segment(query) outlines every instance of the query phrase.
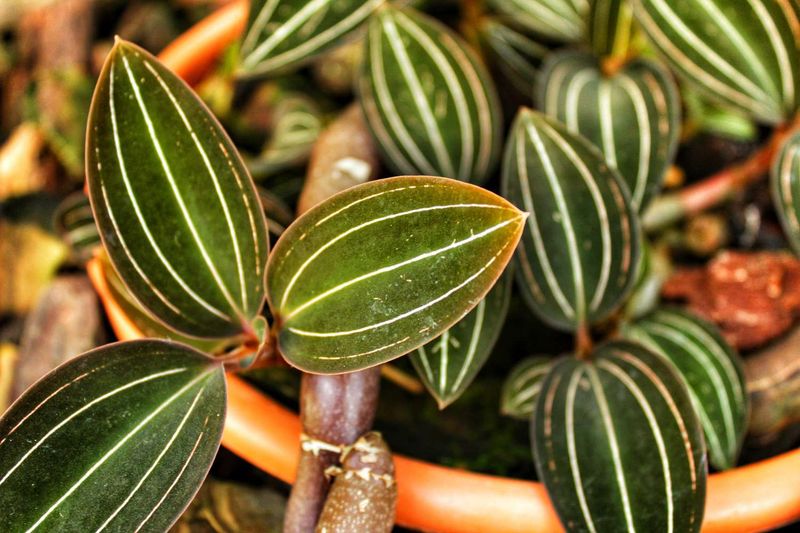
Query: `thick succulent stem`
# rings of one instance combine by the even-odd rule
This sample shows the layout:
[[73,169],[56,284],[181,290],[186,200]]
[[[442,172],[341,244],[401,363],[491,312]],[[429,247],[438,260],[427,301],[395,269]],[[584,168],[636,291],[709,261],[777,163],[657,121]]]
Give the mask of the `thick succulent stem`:
[[284,533],[304,533],[313,532],[325,501],[331,481],[325,472],[328,468],[338,464],[342,450],[372,428],[378,396],[380,373],[379,366],[365,370],[341,375],[322,375],[304,374],[302,378],[300,411],[303,430],[300,459],[296,478],[287,507],[284,525]]
[[397,495],[397,488],[394,475],[394,467],[391,452],[379,433],[369,432],[360,438],[341,455],[342,467],[333,467],[328,471],[335,478],[317,526],[317,533],[390,533],[393,527]]

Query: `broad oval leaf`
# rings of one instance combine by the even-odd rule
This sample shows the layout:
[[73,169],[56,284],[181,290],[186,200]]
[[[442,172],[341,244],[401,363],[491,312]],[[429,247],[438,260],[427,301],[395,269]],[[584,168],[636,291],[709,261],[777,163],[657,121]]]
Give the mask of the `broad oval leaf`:
[[483,44],[490,56],[491,60],[490,64],[497,69],[504,79],[508,80],[521,95],[530,98],[532,89],[537,82],[542,61],[550,52],[549,48],[517,28],[513,22],[501,17],[484,17],[481,22],[480,31]]
[[529,29],[545,37],[564,42],[576,42],[583,38],[586,30],[584,22],[589,11],[589,5],[592,0],[489,0],[489,4],[497,11],[515,20]]
[[528,212],[527,227],[517,254],[519,266],[517,273],[525,300],[541,319],[556,327],[568,330],[603,319],[616,310],[632,287],[640,254],[640,226],[630,201],[628,190],[617,171],[607,165],[602,155],[585,139],[568,132],[564,126],[528,109],[522,109],[518,114],[507,145],[503,165],[502,188],[505,196]]
[[369,182],[347,190],[310,209],[284,232],[269,259],[267,281],[269,303],[279,329],[279,348],[291,364],[311,373],[338,373],[371,367],[412,351],[441,334],[477,305],[501,274],[522,232],[525,215],[507,201],[479,187],[444,178],[408,176]]
[[263,306],[264,270],[268,249],[266,224],[255,188],[233,145],[221,126],[186,84],[145,51],[129,43],[118,41],[105,63],[94,94],[87,131],[87,178],[96,220],[110,259],[133,295],[157,317],[173,329],[191,336],[217,338],[240,334]]
[[588,20],[588,27],[589,39],[593,53],[599,57],[612,56],[620,59],[627,55],[633,35],[633,12],[628,0],[592,0]]
[[272,74],[295,68],[308,62],[324,52],[346,40],[384,0],[252,0],[247,25],[241,47],[240,75],[247,77]]
[[409,9],[384,8],[371,19],[365,44],[365,59],[358,83],[361,104],[368,125],[388,165],[398,173],[437,175],[479,183],[485,181],[494,169],[502,141],[502,117],[495,88],[487,71],[467,45],[453,32],[434,19]]
[[747,428],[749,409],[742,360],[732,347],[726,342],[715,326],[689,313],[673,308],[661,308],[624,327],[622,336],[640,343],[671,361],[688,386],[689,392],[705,433],[711,464],[718,469],[726,469],[735,466]]
[[773,164],[771,175],[771,187],[773,202],[788,241],[795,253],[800,255],[800,201],[798,193],[800,189],[800,133],[796,133],[785,142]]
[[163,341],[147,340],[109,345],[79,356],[47,375],[23,395],[0,419],[0,517],[5,531],[72,531],[127,530],[166,531],[189,503],[203,481],[219,446],[225,413],[225,380],[222,366],[202,354],[182,345]]
[[502,387],[500,408],[501,414],[523,420],[530,420],[545,378],[553,366],[555,360],[551,357],[533,356],[524,359],[514,366],[504,382]]
[[799,8],[795,1],[751,0],[732,2],[725,0],[687,0],[680,2],[665,0],[633,0],[634,12],[641,26],[664,58],[674,70],[706,96],[734,107],[764,122],[780,123],[793,114],[800,98],[800,51],[797,44],[800,39]]
[[[231,344],[231,339],[209,339],[195,338],[183,335],[169,328],[152,316],[130,293],[110,263],[106,254],[99,253],[98,258],[109,294],[115,304],[119,306],[128,320],[135,325],[144,338],[149,338],[169,340],[185,344],[202,352],[209,355],[221,355]],[[239,341],[233,340],[234,345]]]
[[472,311],[436,339],[410,353],[411,360],[421,380],[437,402],[440,410],[457,400],[475,378],[491,353],[503,327],[508,308],[513,281],[511,273],[507,271]]
[[680,102],[674,82],[669,74],[657,64],[645,59],[634,60],[610,77],[605,75],[597,58],[589,53],[562,52],[551,56],[542,71],[538,100],[540,108],[547,114],[564,123],[571,132],[583,135],[602,151],[609,164],[617,169],[625,180],[631,193],[632,202],[637,211],[641,211],[661,188],[664,176],[675,155],[680,129]]
[[589,362],[566,356],[557,363],[544,381],[535,410],[532,427],[532,439],[537,470],[549,493],[562,523],[571,531],[602,531],[695,532],[700,530],[704,508],[707,468],[702,431],[684,383],[669,363],[638,344],[623,341],[609,343],[598,348]]

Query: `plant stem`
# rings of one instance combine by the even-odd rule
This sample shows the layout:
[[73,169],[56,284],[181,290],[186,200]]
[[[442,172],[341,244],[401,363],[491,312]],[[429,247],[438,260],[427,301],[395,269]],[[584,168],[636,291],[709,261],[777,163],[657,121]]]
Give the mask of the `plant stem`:
[[324,375],[302,374],[300,415],[304,434],[296,478],[287,507],[284,525],[284,533],[306,533],[313,532],[325,501],[331,481],[325,474],[326,469],[337,464],[343,447],[352,444],[372,426],[378,399],[380,368],[375,367],[364,370],[340,375]]
[[760,178],[768,172],[771,163],[784,140],[792,133],[800,128],[800,115],[787,127],[776,128],[770,140],[748,159],[741,163],[727,168],[677,192],[665,195],[655,200],[644,213],[642,221],[645,230],[649,232],[656,231],[676,222],[689,215],[698,213],[717,205],[733,195],[737,191]]
[[592,351],[593,345],[589,329],[586,323],[581,323],[576,331],[575,344],[575,349],[576,355],[579,359],[586,360],[588,359]]

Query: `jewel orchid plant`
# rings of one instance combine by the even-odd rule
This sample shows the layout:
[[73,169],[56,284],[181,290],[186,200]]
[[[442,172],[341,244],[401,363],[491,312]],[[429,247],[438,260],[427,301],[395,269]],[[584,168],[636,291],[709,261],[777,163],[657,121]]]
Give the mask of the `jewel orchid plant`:
[[[759,157],[773,166],[773,197],[789,242],[800,254],[800,136],[781,144],[798,107],[800,8],[796,1],[749,0],[741,5],[717,0],[555,0],[464,2],[462,35],[424,11],[425,2],[302,0],[254,0],[238,53],[236,76],[245,81],[282,77],[341,47],[356,46],[359,59],[354,83],[358,105],[344,112],[362,123],[390,176],[322,195],[270,243],[271,222],[283,216],[257,190],[245,162],[214,115],[186,84],[146,51],[121,39],[113,46],[97,82],[87,125],[86,170],[89,196],[107,260],[111,288],[156,338],[107,345],[75,358],[36,383],[0,419],[0,512],[6,530],[166,531],[196,494],[216,455],[225,421],[226,373],[280,359],[301,370],[301,454],[283,528],[287,533],[391,531],[397,495],[389,447],[373,428],[381,365],[406,354],[441,409],[458,399],[489,357],[504,325],[513,287],[540,321],[574,336],[574,347],[568,354],[522,359],[503,387],[502,412],[530,421],[534,463],[565,529],[572,531],[700,531],[703,520],[709,463],[719,471],[735,466],[747,427],[748,399],[740,357],[712,324],[684,310],[660,305],[657,259],[647,233],[718,200],[758,172],[750,168],[698,194],[661,194],[665,176],[674,160],[681,131],[681,81],[704,98],[776,129],[772,143]],[[534,106],[511,107],[515,119],[506,132],[502,104],[521,98]]]

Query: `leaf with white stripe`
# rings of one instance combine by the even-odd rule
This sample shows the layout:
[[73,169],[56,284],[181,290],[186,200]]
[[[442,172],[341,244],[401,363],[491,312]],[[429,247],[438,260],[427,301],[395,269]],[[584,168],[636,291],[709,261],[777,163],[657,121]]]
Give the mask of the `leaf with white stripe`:
[[540,393],[544,379],[553,366],[554,359],[550,357],[535,356],[524,359],[514,366],[504,382],[501,391],[501,398],[500,411],[503,415],[523,420],[530,420]]
[[34,385],[0,419],[0,520],[4,531],[139,531],[166,531],[192,499],[202,483],[219,447],[225,413],[225,378],[221,364],[186,346],[165,341],[145,340],[110,345],[88,352],[62,365]]
[[611,76],[605,75],[597,58],[592,53],[562,52],[551,55],[543,69],[538,95],[539,107],[547,114],[562,122],[573,132],[584,136],[603,152],[608,163],[618,170],[628,185],[635,209],[640,212],[660,189],[666,172],[674,158],[678,143],[681,107],[677,89],[669,73],[654,62],[644,59],[634,60]]
[[607,165],[601,153],[584,138],[569,132],[566,127],[536,112],[523,108],[518,114],[507,144],[503,165],[502,188],[504,196],[529,213],[521,245],[518,249],[517,277],[525,300],[540,318],[555,327],[570,330],[602,320],[618,309],[632,288],[635,279],[641,244],[639,223],[630,201],[627,187],[616,170]]
[[685,385],[672,366],[661,357],[634,343],[618,341],[598,347],[588,362],[567,356],[558,361],[545,379],[535,409],[532,425],[532,439],[537,470],[565,527],[571,531],[605,532],[610,531],[684,533],[700,531],[705,501],[707,466],[702,431]]
[[478,304],[499,277],[513,254],[523,229],[525,214],[497,195],[470,184],[443,178],[407,176],[369,182],[343,191],[306,212],[282,234],[268,263],[267,283],[270,306],[278,328],[279,349],[293,366],[315,373],[339,373],[371,367],[410,352],[442,334]]
[[481,302],[461,320],[436,339],[410,353],[411,360],[421,380],[442,409],[455,402],[472,382],[490,355],[504,325],[509,303],[513,278],[510,272],[506,272]]
[[549,47],[519,29],[516,24],[504,17],[483,17],[479,29],[483,45],[492,60],[488,63],[496,68],[505,80],[508,80],[521,95],[530,98],[532,90],[538,79],[541,63],[550,51]]
[[520,24],[544,37],[564,42],[576,42],[581,40],[586,32],[585,21],[589,11],[589,4],[591,0],[489,0],[489,4],[497,11],[515,20]]
[[246,77],[270,75],[294,69],[307,63],[322,53],[344,42],[350,37],[384,0],[252,0],[247,25],[241,45],[240,75]]
[[87,180],[97,223],[110,259],[133,295],[156,317],[177,331],[191,336],[213,338],[230,337],[246,331],[264,303],[264,268],[268,251],[266,222],[252,180],[222,127],[186,84],[145,51],[135,45],[119,40],[107,58],[96,87],[87,130]]
[[796,111],[800,97],[799,85],[800,81],[800,8],[795,0],[741,0],[734,2],[727,0],[686,0],[679,2],[668,0],[632,0],[636,17],[652,43],[674,70],[706,96],[742,111],[748,115],[767,123],[782,123]]
[[369,25],[365,46],[364,60],[358,83],[360,101],[367,123],[386,162],[396,173],[444,176],[477,183],[486,181],[495,168],[502,141],[502,120],[497,93],[489,74],[470,48],[459,36],[434,19],[413,10],[386,7],[375,14]]
[[789,243],[796,254],[800,255],[800,134],[794,134],[785,142],[773,164],[771,175],[771,188],[774,205]]
[[721,470],[735,466],[747,428],[749,410],[748,397],[743,371],[743,362],[738,354],[723,338],[716,326],[694,315],[675,308],[661,308],[632,323],[625,325],[622,334],[627,338],[640,343],[663,356],[671,362],[685,381],[704,430],[711,464]]
[[634,34],[632,9],[629,0],[591,0],[591,4],[588,22],[589,39],[594,55],[601,57],[611,56],[617,58],[624,58],[627,54]]
[[153,317],[146,309],[142,307],[130,293],[110,263],[106,254],[100,253],[98,258],[109,293],[115,304],[119,306],[128,320],[140,331],[143,338],[169,340],[185,344],[202,352],[209,355],[221,355],[226,349],[239,344],[239,340],[229,339],[208,339],[188,337],[169,328]]
[[63,240],[68,244],[75,259],[81,262],[87,261],[92,255],[97,247],[101,245],[100,239],[91,206],[88,197],[80,191],[67,196],[58,206],[53,218],[56,230]]

